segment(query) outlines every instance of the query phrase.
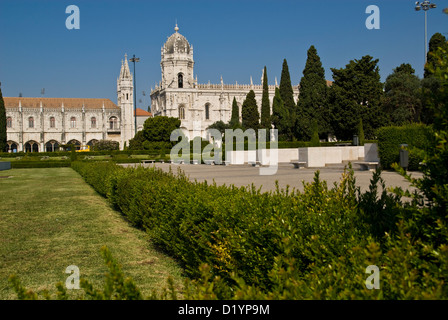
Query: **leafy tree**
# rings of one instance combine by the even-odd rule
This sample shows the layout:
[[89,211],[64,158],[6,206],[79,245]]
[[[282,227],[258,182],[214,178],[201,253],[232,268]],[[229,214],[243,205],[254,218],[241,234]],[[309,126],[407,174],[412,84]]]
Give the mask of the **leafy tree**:
[[433,54],[439,47],[446,48],[448,47],[447,43],[447,39],[440,33],[435,33],[431,38],[429,42],[429,46],[427,54],[427,63],[425,64],[424,71],[424,77],[427,78],[429,77],[434,73],[430,70],[434,70],[434,67],[436,62],[435,58]]
[[143,131],[138,131],[134,138],[130,139],[129,144],[129,149],[132,150],[142,150],[144,149],[143,144],[145,141],[144,134],[143,136]]
[[300,140],[309,140],[313,133],[311,124],[313,119],[317,119],[319,134],[322,135],[328,134],[329,130],[324,111],[326,107],[327,85],[325,77],[325,71],[323,67],[319,56],[315,47],[311,46],[308,51],[307,56],[308,54],[306,65],[301,79],[299,88],[300,88],[297,106],[298,114],[295,128],[296,137]]
[[422,108],[421,93],[421,80],[414,74],[415,70],[408,64],[403,64],[394,69],[393,73],[387,77],[385,84],[385,90],[382,102],[382,108],[389,118],[389,124],[401,126],[402,125],[413,122],[419,122]]
[[260,127],[259,121],[260,118],[257,105],[255,98],[255,94],[253,90],[250,90],[245,99],[242,106],[242,125],[245,130],[250,128],[256,130]]
[[278,86],[275,90],[275,94],[273,99],[273,103],[271,120],[274,126],[278,131],[278,140],[288,140],[287,132],[288,134],[288,125],[289,113],[286,109],[280,94]]
[[231,129],[232,128],[230,124],[227,124],[220,120],[220,121],[215,122],[209,126],[208,127],[207,129],[214,129],[218,130],[221,134],[225,134],[225,130],[227,129]]
[[232,105],[232,110],[231,119],[229,123],[230,126],[235,129],[236,128],[240,126],[239,115],[239,108],[235,97],[234,97]]
[[440,46],[444,51],[448,49],[447,39],[443,35],[439,33],[435,33],[431,38],[429,44],[429,48],[427,56],[427,62],[425,65],[425,69],[424,78],[422,81],[422,106],[421,119],[424,123],[428,124],[432,124],[434,119],[433,108],[430,108],[432,93],[438,91],[441,85],[441,79],[438,77],[434,77],[433,74],[436,70],[435,66],[437,62],[434,57],[434,52],[436,52]]
[[106,151],[119,150],[119,142],[110,140],[99,140],[93,144],[93,150],[96,151]]
[[292,140],[294,132],[294,127],[296,120],[296,105],[294,101],[293,92],[289,70],[288,65],[286,59],[284,59],[282,69],[279,91],[285,108],[288,112],[289,117],[281,120],[285,122],[282,125],[285,129],[284,135],[290,140]]
[[152,142],[170,142],[170,137],[172,132],[176,129],[180,129],[181,122],[178,118],[163,116],[157,116],[146,119],[144,124],[143,135],[146,140]]
[[385,118],[380,108],[380,102],[383,91],[383,86],[380,80],[379,68],[377,65],[378,61],[367,55],[358,60],[352,60],[347,64],[345,68],[338,69],[332,68],[334,82],[330,90],[329,101],[331,119],[330,120],[332,129],[339,140],[351,140],[353,136],[356,132],[359,119],[363,118],[364,131],[367,139],[374,138],[375,129],[384,124]]
[[261,106],[261,127],[267,129],[271,129],[271,121],[270,110],[269,91],[267,73],[267,69],[265,65],[263,75],[263,88]]
[[0,88],[0,152],[6,151],[7,143],[7,132],[6,115],[6,111],[4,102],[2,94],[1,87]]

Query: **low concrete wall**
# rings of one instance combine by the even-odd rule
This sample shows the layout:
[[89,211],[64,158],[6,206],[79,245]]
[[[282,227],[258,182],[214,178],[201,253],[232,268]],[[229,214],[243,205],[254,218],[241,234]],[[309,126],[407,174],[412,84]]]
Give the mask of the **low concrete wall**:
[[[307,163],[306,167],[324,167],[328,164],[338,164],[344,161],[356,161],[365,157],[364,146],[337,146],[333,147],[314,147],[287,149],[262,149],[254,151],[226,151],[226,160],[230,160],[230,164],[244,164],[250,162],[258,161],[263,165],[274,165],[277,163],[289,163],[293,160],[303,161]],[[273,152],[278,153],[276,158]]]
[[0,171],[4,170],[8,170],[11,169],[11,162],[0,162]]
[[344,161],[355,161],[364,158],[364,146],[339,146],[337,147],[321,147],[299,148],[299,160],[307,163],[305,167],[325,167],[326,164],[338,164]]
[[251,161],[259,161],[263,165],[274,165],[277,163],[289,163],[293,160],[299,160],[299,151],[297,147],[292,149],[261,149],[254,151],[230,151],[226,152],[226,160],[230,160],[230,164],[242,164],[247,163]]

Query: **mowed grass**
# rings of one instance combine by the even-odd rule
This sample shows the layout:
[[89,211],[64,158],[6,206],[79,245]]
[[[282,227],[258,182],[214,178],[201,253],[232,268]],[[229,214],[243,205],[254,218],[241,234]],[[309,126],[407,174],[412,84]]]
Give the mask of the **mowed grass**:
[[[14,169],[0,172],[0,176],[11,176],[7,178],[0,178],[0,299],[16,299],[16,294],[10,287],[8,276],[15,273],[27,288],[37,291],[48,290],[51,294],[56,292],[55,285],[58,281],[64,283],[69,275],[64,272],[68,266],[75,265],[79,267],[81,278],[85,278],[97,286],[103,287],[104,274],[107,270],[100,249],[104,244],[108,247],[114,257],[120,263],[125,276],[131,276],[146,297],[154,290],[160,293],[162,288],[167,287],[167,277],[172,276],[176,289],[181,289],[183,284],[182,271],[175,261],[154,248],[144,231],[138,230],[129,225],[121,215],[110,206],[108,202],[87,185],[77,173],[70,168],[43,168],[41,169]],[[68,290],[73,297],[79,294],[79,290]]]

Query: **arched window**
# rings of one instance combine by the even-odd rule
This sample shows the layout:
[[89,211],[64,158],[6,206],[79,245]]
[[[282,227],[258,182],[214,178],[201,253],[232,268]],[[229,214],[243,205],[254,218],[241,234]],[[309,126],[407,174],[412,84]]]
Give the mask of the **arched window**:
[[71,117],[70,120],[70,127],[72,128],[76,128],[76,119],[75,117]]
[[185,118],[185,107],[183,106],[179,106],[178,113],[179,111],[179,119],[184,120]]
[[29,119],[29,128],[34,128],[34,118],[33,117],[29,117],[28,121]]
[[59,151],[59,143],[53,139],[45,144],[45,151],[48,152],[52,152]]
[[178,88],[183,88],[183,77],[182,73],[179,73],[178,76]]
[[211,105],[207,104],[205,106],[205,119],[208,120],[210,119],[210,106]]
[[25,152],[39,152],[39,146],[37,142],[33,141],[28,141],[24,146]]
[[[78,140],[74,139],[70,140],[67,144],[68,145],[74,145],[75,150],[80,150],[81,144]],[[68,151],[70,151],[70,148],[68,148]]]
[[96,119],[97,118],[93,117],[91,119],[91,128],[96,128]]
[[9,116],[6,120],[7,128],[12,128],[12,118],[10,117]]
[[118,121],[117,117],[114,116],[109,118],[109,129],[115,130],[118,129]]
[[50,128],[55,128],[55,118],[54,117],[50,117]]

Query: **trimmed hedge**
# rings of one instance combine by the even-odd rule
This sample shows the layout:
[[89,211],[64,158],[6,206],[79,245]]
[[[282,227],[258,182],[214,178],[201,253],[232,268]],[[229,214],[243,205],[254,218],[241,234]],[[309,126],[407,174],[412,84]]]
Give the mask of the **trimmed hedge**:
[[70,167],[72,162],[68,161],[55,161],[47,160],[45,161],[12,161],[10,166],[14,169],[23,168],[46,168],[65,167]]
[[[341,182],[329,190],[325,181],[320,181],[318,171],[312,184],[305,184],[304,192],[281,190],[264,194],[254,187],[244,188],[210,185],[205,182],[192,182],[182,173],[175,174],[155,168],[124,168],[111,163],[73,162],[72,166],[95,190],[108,199],[135,226],[147,231],[151,240],[180,261],[193,281],[188,284],[185,292],[186,298],[199,299],[376,299],[448,298],[448,251],[443,248],[432,248],[427,244],[416,244],[403,226],[397,223],[402,204],[399,197],[388,195],[385,190],[378,194],[377,184],[383,184],[378,172],[374,175],[370,189],[362,195],[356,187],[353,171],[344,172]],[[366,275],[365,270],[370,264],[381,267],[381,290],[368,290],[365,286]]]
[[408,169],[412,171],[419,169],[419,164],[423,158],[423,154],[417,149],[427,150],[430,142],[430,137],[432,133],[432,129],[424,124],[412,124],[399,127],[397,126],[382,127],[377,130],[379,158],[383,169],[391,169],[393,163],[400,163],[400,144],[407,144],[409,152],[409,165]]

